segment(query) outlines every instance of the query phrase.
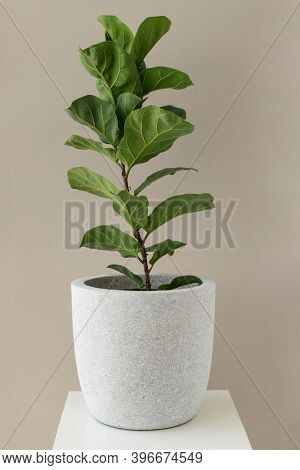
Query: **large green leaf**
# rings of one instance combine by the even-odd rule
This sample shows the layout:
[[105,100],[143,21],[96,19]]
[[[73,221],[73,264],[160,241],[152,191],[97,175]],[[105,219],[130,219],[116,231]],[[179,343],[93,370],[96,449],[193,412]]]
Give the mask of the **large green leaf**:
[[150,260],[150,264],[153,266],[159,259],[166,255],[168,255],[172,256],[174,253],[175,249],[177,249],[186,245],[186,243],[170,240],[172,239],[168,239],[164,241],[154,245],[147,248],[146,249],[147,252],[153,252],[153,256]]
[[135,274],[127,268],[123,266],[115,264],[112,264],[106,267],[117,271],[123,274],[129,278],[142,289],[144,287],[144,283],[143,279],[139,276]]
[[134,191],[134,195],[136,196],[147,187],[156,181],[163,177],[170,175],[174,175],[176,172],[190,170],[197,171],[199,171],[195,169],[190,167],[176,167],[174,168],[167,168],[156,172],[147,177],[145,181]]
[[118,121],[112,104],[104,101],[95,96],[88,95],[74,101],[68,109],[66,110],[71,117],[76,121],[91,128],[95,132],[106,142],[111,143],[113,146],[118,140],[119,136]]
[[170,105],[166,105],[161,107],[163,108],[161,109],[172,112],[176,114],[184,119],[186,119],[186,111],[184,109],[180,108]]
[[146,230],[149,234],[170,220],[178,216],[188,213],[211,209],[214,207],[213,197],[209,194],[205,193],[203,194],[190,194],[174,196],[167,199],[157,206],[150,215],[147,223]]
[[133,111],[128,117],[125,122],[124,135],[119,144],[117,154],[117,158],[123,162],[130,169],[134,166],[148,161],[158,155],[159,153],[164,152],[171,148],[176,139],[193,131],[194,126],[172,112],[166,111],[155,105],[151,105],[144,108]]
[[124,125],[125,121],[128,116],[137,106],[141,104],[143,100],[141,98],[134,94],[130,93],[127,92],[120,95],[119,96],[117,102],[116,109],[115,111],[117,115],[120,127],[122,128]]
[[143,90],[143,94],[146,95],[153,91],[161,89],[165,89],[170,88],[179,90],[187,87],[193,84],[188,75],[185,73],[172,68],[158,66],[160,67],[148,68],[142,70],[141,75]]
[[96,81],[96,86],[100,99],[103,99],[101,100],[111,103],[115,108],[115,100],[111,90],[103,76],[102,78],[98,78]]
[[168,284],[163,284],[159,286],[158,286],[157,290],[171,290],[188,285],[195,284],[201,285],[202,283],[201,279],[195,276],[180,276],[175,278]]
[[68,172],[68,180],[71,188],[90,193],[104,198],[111,199],[113,195],[118,193],[119,189],[111,182],[106,178],[85,167],[73,167]]
[[140,96],[142,95],[142,88],[139,73],[136,65],[132,57],[114,43],[110,41],[100,43],[80,51],[81,62],[90,74],[97,78],[104,78],[116,99],[119,95],[125,92],[130,92]]
[[106,156],[114,162],[116,162],[116,151],[111,148],[104,147],[102,143],[100,142],[77,135],[73,135],[65,141],[65,145],[78,149],[85,150],[90,150],[95,151],[101,154]]
[[116,195],[112,196],[113,202],[113,209],[120,215],[124,217],[127,221],[134,229],[138,229],[146,226],[148,218],[148,200],[145,196],[137,197],[133,196],[126,191],[122,191]]
[[137,241],[126,233],[114,226],[107,225],[103,225],[91,229],[85,233],[80,246],[89,248],[94,249],[110,251],[118,251],[122,256],[126,258],[130,257],[137,258],[140,248],[140,247]]
[[103,15],[98,17],[98,21],[102,24],[106,31],[109,35],[112,41],[114,41],[116,44],[130,54],[132,44],[134,39],[133,34],[129,27],[122,22],[118,17],[111,15]]
[[169,31],[171,25],[171,21],[167,17],[163,16],[158,16],[156,17],[149,17],[144,20],[139,27],[135,36],[132,47],[132,55],[134,59],[138,64],[145,58],[148,53],[155,45],[161,38],[164,35]]

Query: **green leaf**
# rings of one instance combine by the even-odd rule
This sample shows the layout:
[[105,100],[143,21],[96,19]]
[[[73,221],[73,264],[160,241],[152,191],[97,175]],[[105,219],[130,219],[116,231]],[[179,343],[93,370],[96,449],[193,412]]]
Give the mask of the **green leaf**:
[[171,148],[176,139],[193,131],[194,126],[172,112],[166,111],[155,105],[151,105],[144,108],[133,111],[128,117],[125,122],[124,135],[119,144],[117,154],[117,158],[127,165],[129,169],[138,164],[144,163],[158,155],[159,153],[164,152]]
[[180,108],[170,105],[165,105],[167,106],[162,106],[162,109],[172,112],[176,114],[181,117],[181,118],[186,119],[186,111],[184,109]]
[[131,53],[134,59],[138,64],[145,58],[148,53],[155,45],[169,30],[171,25],[171,21],[167,17],[163,16],[159,16],[155,17],[149,17],[144,20],[139,27],[135,36],[132,47],[132,51]]
[[213,197],[209,194],[205,193],[203,194],[190,194],[174,196],[167,199],[157,206],[150,215],[148,219],[148,223],[145,229],[149,234],[170,220],[178,216],[188,213],[211,209],[214,207]]
[[195,276],[182,276],[174,278],[169,284],[163,284],[159,286],[158,286],[157,290],[171,290],[188,285],[192,284],[196,284],[201,285],[202,283],[201,279]]
[[78,149],[85,150],[90,150],[95,151],[101,154],[106,156],[114,162],[116,162],[116,151],[111,148],[104,147],[102,143],[94,140],[82,137],[78,135],[73,135],[65,141],[65,145]]
[[102,99],[102,100],[112,104],[115,108],[115,101],[112,92],[105,79],[102,77],[103,78],[98,78],[96,81],[96,86],[100,99]]
[[85,167],[73,167],[68,172],[68,180],[71,188],[90,193],[104,198],[111,199],[113,194],[117,194],[119,190],[115,185],[106,178]]
[[134,39],[133,34],[129,27],[122,22],[118,17],[111,15],[103,15],[98,17],[98,21],[102,24],[106,31],[109,35],[112,41],[114,41],[116,44],[130,54],[132,44]]
[[138,243],[135,239],[119,229],[117,227],[108,225],[103,225],[91,229],[85,233],[80,246],[85,247],[92,249],[104,250],[109,251],[115,251],[119,252],[122,256],[128,258],[128,257],[137,258],[140,248]]
[[157,90],[170,88],[179,90],[187,87],[193,84],[189,77],[186,73],[180,71],[172,68],[158,66],[160,67],[148,68],[144,69],[141,73],[142,84],[143,90],[143,94],[146,95],[153,91]]
[[118,140],[119,136],[118,121],[112,104],[104,101],[95,96],[88,95],[74,101],[68,109],[66,110],[73,119],[81,124],[86,125],[99,135],[101,139],[114,145]]
[[119,124],[121,128],[123,127],[126,119],[131,112],[139,105],[144,101],[141,98],[136,95],[127,92],[120,95],[119,95],[115,111],[118,118]]
[[142,88],[139,73],[136,65],[131,56],[130,56],[113,42],[109,41],[94,45],[90,47],[80,51],[80,58],[83,65],[90,74],[95,77],[100,79],[104,78],[112,92],[113,96],[116,98],[121,94],[125,92],[130,92],[140,96],[142,95]]
[[124,217],[127,221],[134,229],[138,229],[146,226],[148,219],[148,199],[144,196],[138,197],[132,196],[128,191],[122,191],[116,195],[112,197],[113,201],[113,209],[120,215]]
[[146,248],[147,253],[148,252],[154,252],[152,257],[149,262],[152,266],[161,258],[166,255],[168,255],[172,256],[174,253],[175,249],[177,249],[186,245],[186,243],[175,241],[168,239],[164,241],[149,247],[150,248]]
[[144,287],[144,283],[143,279],[139,276],[135,274],[127,268],[123,266],[115,264],[112,264],[106,267],[117,271],[123,274],[129,278],[142,289]]
[[170,175],[174,175],[176,172],[190,170],[197,171],[199,171],[195,169],[190,167],[177,167],[173,168],[167,168],[156,172],[147,177],[145,181],[134,191],[134,195],[136,196],[146,188],[154,182],[158,180],[163,177]]

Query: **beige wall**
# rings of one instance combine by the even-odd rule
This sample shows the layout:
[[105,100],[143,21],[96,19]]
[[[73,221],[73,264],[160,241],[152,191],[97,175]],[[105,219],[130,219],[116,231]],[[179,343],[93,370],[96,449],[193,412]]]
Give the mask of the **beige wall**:
[[[195,157],[297,4],[297,0],[187,0],[183,2],[156,0],[149,2],[134,1],[32,0],[2,0],[11,17],[0,7],[1,53],[1,203],[2,209],[1,251],[1,341],[0,442],[2,447],[27,410],[26,415],[8,443],[7,448],[51,448],[67,391],[79,388],[72,349],[66,353],[72,340],[69,284],[72,279],[88,274],[103,273],[108,262],[118,262],[119,256],[86,251],[66,251],[63,247],[63,203],[69,199],[90,200],[87,195],[73,193],[66,184],[66,170],[71,166],[86,165],[98,170],[113,180],[113,173],[100,157],[63,147],[64,138],[81,130],[63,111],[67,102],[94,90],[93,79],[80,67],[76,48],[102,40],[102,31],[95,18],[100,14],[115,13],[134,28],[145,16],[165,14],[173,20],[173,29],[149,57],[148,65],[170,65],[189,72],[196,86],[180,92],[168,91],[151,96],[156,102],[183,105],[196,126],[196,133],[179,141],[172,150],[149,164],[136,169],[134,176],[136,183],[151,171],[165,166],[188,165]],[[297,446],[275,416],[274,411],[296,442],[300,442],[299,399],[300,394],[299,363],[300,222],[299,213],[300,185],[300,63],[299,59],[300,15],[299,10],[292,18],[220,125],[195,164],[201,172],[187,175],[176,193],[209,191],[225,204],[233,198],[239,201],[231,224],[239,249],[182,250],[174,259],[182,271],[214,278],[217,282],[217,325],[210,388],[230,390],[254,448],[287,449]],[[148,191],[152,198],[167,198],[181,178],[172,176]],[[174,264],[168,259],[161,262],[160,270],[176,272]]]

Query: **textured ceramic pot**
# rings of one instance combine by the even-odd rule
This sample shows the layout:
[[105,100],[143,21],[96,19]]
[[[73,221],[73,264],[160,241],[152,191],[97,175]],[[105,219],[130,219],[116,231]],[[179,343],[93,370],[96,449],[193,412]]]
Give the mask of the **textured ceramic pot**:
[[[120,428],[136,430],[146,430],[167,428],[182,424],[193,418],[199,407],[208,383],[212,357],[214,321],[215,285],[213,281],[205,280],[201,286],[195,285],[170,291],[159,291],[143,292],[127,290],[135,287],[130,280],[122,276],[105,276],[96,278],[83,278],[72,283],[73,326],[77,367],[81,388],[88,407],[95,418],[105,424]],[[169,282],[175,276],[161,275],[152,275],[154,289],[161,283]]]

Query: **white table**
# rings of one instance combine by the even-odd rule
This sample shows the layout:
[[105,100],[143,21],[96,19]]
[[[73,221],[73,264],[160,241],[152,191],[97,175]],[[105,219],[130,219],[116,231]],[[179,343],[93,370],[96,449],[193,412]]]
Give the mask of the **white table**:
[[228,390],[207,391],[197,416],[188,423],[174,428],[151,431],[132,431],[113,428],[102,424],[94,419],[89,412],[80,392],[69,392],[58,429],[53,449],[78,450],[152,450],[173,450],[186,449],[190,450],[227,449],[251,449],[251,445],[230,394]]

